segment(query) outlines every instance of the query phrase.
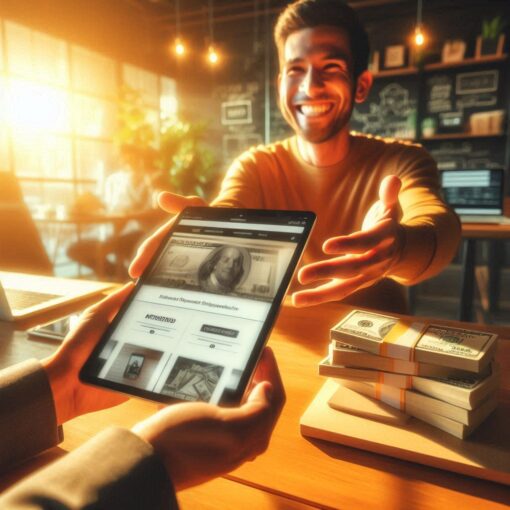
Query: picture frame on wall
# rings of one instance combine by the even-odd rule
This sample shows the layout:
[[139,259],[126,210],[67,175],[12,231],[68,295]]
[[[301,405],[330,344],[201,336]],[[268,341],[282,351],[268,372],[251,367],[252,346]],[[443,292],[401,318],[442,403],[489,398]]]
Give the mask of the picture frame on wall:
[[384,69],[394,69],[401,68],[406,66],[406,59],[407,53],[405,45],[393,45],[385,47],[384,58]]

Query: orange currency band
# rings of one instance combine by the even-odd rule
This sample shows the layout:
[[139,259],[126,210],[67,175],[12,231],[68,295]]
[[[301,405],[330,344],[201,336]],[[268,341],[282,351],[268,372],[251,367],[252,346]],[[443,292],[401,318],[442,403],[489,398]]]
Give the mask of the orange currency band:
[[401,359],[409,361],[414,361],[414,350],[426,327],[425,323],[414,322],[410,320],[400,319],[384,338],[379,347],[379,354],[383,356]]
[[386,403],[391,406],[397,408],[402,411],[405,411],[406,405],[406,390],[402,388],[394,388],[383,385],[379,383],[375,383],[374,388],[374,396],[376,399]]

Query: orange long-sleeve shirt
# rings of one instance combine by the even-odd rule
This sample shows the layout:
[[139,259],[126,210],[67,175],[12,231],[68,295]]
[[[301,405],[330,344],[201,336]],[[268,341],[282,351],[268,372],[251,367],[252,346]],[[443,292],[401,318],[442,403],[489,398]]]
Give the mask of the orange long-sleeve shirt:
[[[304,264],[327,258],[322,249],[323,242],[330,237],[348,234],[360,230],[364,217],[371,206],[377,200],[380,183],[386,175],[397,175],[403,181],[399,199],[403,212],[402,224],[405,231],[405,243],[401,258],[388,275],[392,280],[407,285],[411,285],[435,275],[450,262],[457,249],[460,238],[460,224],[456,215],[442,200],[436,164],[424,149],[418,145],[352,133],[349,154],[340,163],[327,167],[316,167],[307,163],[300,157],[295,136],[268,146],[253,148],[241,155],[232,165],[223,181],[220,193],[211,205],[251,208],[312,210],[317,214],[317,222],[303,258]],[[393,282],[387,281],[359,292],[359,296],[347,300],[351,303],[385,309],[403,308],[387,305],[390,300],[402,302],[402,289],[398,290]]]

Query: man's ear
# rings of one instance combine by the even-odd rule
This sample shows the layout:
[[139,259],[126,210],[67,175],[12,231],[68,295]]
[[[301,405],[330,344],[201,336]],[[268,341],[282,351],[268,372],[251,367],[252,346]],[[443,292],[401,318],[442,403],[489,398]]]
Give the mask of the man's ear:
[[361,73],[357,80],[355,95],[355,103],[363,103],[369,95],[373,82],[373,76],[371,72],[367,70]]

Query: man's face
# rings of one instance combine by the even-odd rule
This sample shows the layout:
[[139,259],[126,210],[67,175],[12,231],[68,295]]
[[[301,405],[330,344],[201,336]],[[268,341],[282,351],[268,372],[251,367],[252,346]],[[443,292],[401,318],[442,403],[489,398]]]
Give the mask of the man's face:
[[234,279],[238,276],[240,271],[242,268],[242,254],[237,248],[229,247],[222,251],[220,258],[215,266],[213,271],[218,281],[223,285],[227,286],[231,284]]
[[306,28],[293,33],[286,39],[281,57],[281,70],[279,78],[279,97],[282,114],[298,136],[312,143],[320,143],[332,139],[347,125],[353,109],[355,84],[352,72],[352,56],[349,39],[346,32],[338,28],[325,26]]

